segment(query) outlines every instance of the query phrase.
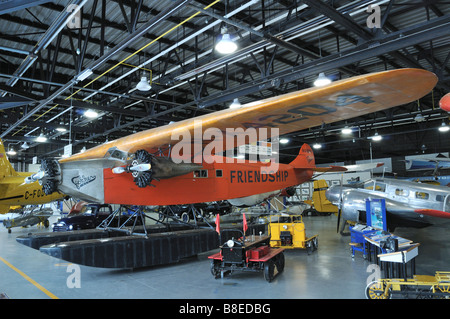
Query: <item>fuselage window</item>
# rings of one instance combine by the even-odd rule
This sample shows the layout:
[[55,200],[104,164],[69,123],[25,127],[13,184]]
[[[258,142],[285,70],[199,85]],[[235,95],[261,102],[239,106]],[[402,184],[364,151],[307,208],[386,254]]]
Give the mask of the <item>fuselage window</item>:
[[422,199],[426,200],[429,199],[429,195],[428,193],[420,192],[417,191],[415,194],[415,197],[418,199]]
[[216,177],[222,177],[223,175],[223,171],[218,169],[217,171],[216,169]]
[[364,189],[371,190],[373,190],[374,182],[372,181],[368,182],[367,181],[364,185]]
[[443,195],[436,195],[436,201],[440,202],[444,202],[445,196]]
[[405,197],[409,195],[409,191],[408,190],[400,189],[396,189],[395,192],[396,195],[401,196],[405,196]]
[[195,170],[193,173],[194,178],[207,178],[208,176],[208,171],[206,170]]
[[378,191],[385,192],[386,186],[386,184],[385,183],[381,183],[377,182],[375,185],[375,190]]

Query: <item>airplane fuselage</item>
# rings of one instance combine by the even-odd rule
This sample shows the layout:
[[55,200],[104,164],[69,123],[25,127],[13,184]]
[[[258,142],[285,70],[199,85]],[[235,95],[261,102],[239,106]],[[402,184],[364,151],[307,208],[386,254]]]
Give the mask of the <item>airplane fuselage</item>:
[[271,169],[269,165],[262,163],[207,163],[203,162],[202,168],[181,176],[171,178],[151,181],[155,187],[138,188],[128,174],[115,174],[109,169],[104,169],[104,201],[108,203],[136,205],[167,205],[184,204],[217,201],[244,197],[281,190],[288,187],[300,184],[310,179],[313,174],[313,169],[297,169],[287,164],[278,164],[277,170]]
[[60,193],[56,192],[47,196],[42,189],[42,186],[37,182],[29,184],[24,184],[24,176],[15,176],[13,177],[5,177],[4,182],[7,181],[8,183],[0,184],[0,205],[14,206],[15,205],[36,205],[48,203],[52,201],[60,199],[63,197]]
[[358,188],[352,187],[342,187],[337,185],[329,188],[326,193],[327,199],[331,201],[334,205],[339,205],[339,199],[342,195],[342,215],[345,220],[360,222],[364,220],[366,207],[366,199],[385,199],[386,203],[386,210],[389,215],[394,216],[399,219],[428,224],[434,224],[443,222],[447,222],[450,217],[450,190],[446,187],[399,180],[383,179],[377,179],[365,182],[363,186]]

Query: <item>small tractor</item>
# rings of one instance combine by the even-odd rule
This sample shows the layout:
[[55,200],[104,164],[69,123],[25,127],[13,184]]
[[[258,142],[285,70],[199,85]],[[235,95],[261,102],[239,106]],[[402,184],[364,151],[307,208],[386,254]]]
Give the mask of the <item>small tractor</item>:
[[305,226],[300,215],[275,215],[277,216],[272,216],[269,224],[270,244],[273,247],[278,247],[288,249],[294,249],[299,248],[306,249],[308,255],[318,249],[318,234],[311,237],[306,237]]
[[231,273],[235,271],[264,272],[264,277],[269,283],[273,280],[275,276],[283,271],[285,264],[285,260],[283,252],[284,248],[274,248],[270,247],[270,236],[252,235],[245,237],[243,232],[239,230],[242,235],[239,239],[232,238],[224,242],[220,247],[220,252],[208,257],[211,261],[211,270],[212,274],[216,279],[222,277],[226,274]]

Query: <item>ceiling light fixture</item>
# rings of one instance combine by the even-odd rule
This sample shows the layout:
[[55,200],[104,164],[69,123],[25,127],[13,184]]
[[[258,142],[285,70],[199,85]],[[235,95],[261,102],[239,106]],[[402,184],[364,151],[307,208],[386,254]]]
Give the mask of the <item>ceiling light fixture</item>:
[[29,147],[28,143],[26,142],[24,142],[21,146],[22,149],[28,149]]
[[55,129],[59,132],[66,132],[67,130],[67,129],[63,127],[59,127]]
[[322,144],[318,143],[314,143],[316,144],[313,144],[313,148],[316,149],[321,149],[322,148]]
[[414,121],[419,122],[423,122],[425,119],[425,117],[420,113],[418,114],[414,117]]
[[343,132],[341,133],[347,135],[352,133],[352,129],[346,126],[347,127],[343,128],[341,132]]
[[85,70],[77,76],[77,81],[82,81],[84,80],[92,74],[93,74],[93,71],[89,68]]
[[285,138],[281,138],[279,141],[279,143],[284,144],[285,144],[289,143],[289,139]]
[[6,153],[9,155],[13,156],[17,154],[17,152],[11,147]]
[[140,91],[149,91],[151,89],[151,85],[150,85],[146,76],[142,76],[140,82],[136,85],[136,89],[138,89]]
[[235,98],[231,104],[229,106],[230,109],[233,109],[241,107],[241,104],[238,98]]
[[237,50],[237,46],[235,42],[232,40],[231,36],[228,32],[227,27],[222,27],[221,30],[220,40],[216,44],[215,48],[219,53],[224,54],[229,54],[234,52]]
[[327,77],[326,76],[323,72],[321,72],[316,80],[315,79],[314,86],[319,87],[327,85],[331,83],[332,81]]
[[96,111],[89,109],[84,112],[84,116],[88,117],[89,118],[95,118],[99,115],[98,114]]
[[442,122],[441,126],[439,127],[439,131],[442,132],[446,132],[450,130],[449,126],[446,125],[445,122]]
[[370,137],[371,140],[376,141],[380,141],[382,140],[382,136],[377,133],[379,132],[376,132],[374,136]]
[[47,141],[47,137],[43,135],[45,134],[41,133],[36,139],[36,142],[38,142],[42,143]]

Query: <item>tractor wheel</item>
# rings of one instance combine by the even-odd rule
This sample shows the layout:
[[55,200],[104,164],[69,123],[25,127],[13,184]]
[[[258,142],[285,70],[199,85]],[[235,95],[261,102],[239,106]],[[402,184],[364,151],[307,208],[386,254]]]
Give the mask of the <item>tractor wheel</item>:
[[273,260],[271,259],[264,263],[264,277],[266,280],[266,281],[270,283],[273,280],[274,276],[274,270],[275,264]]
[[215,279],[220,278],[221,274],[220,266],[220,262],[217,260],[213,260],[215,259],[211,260],[211,272]]
[[366,288],[366,298],[369,299],[389,299],[390,297],[390,293],[389,289],[385,294],[385,288],[383,284],[379,282],[375,281],[369,283]]
[[278,273],[280,273],[284,270],[285,262],[285,257],[283,252],[282,252],[278,254],[275,261],[275,264],[277,268]]

